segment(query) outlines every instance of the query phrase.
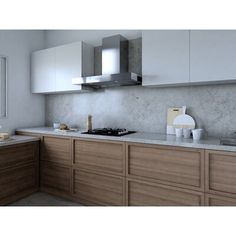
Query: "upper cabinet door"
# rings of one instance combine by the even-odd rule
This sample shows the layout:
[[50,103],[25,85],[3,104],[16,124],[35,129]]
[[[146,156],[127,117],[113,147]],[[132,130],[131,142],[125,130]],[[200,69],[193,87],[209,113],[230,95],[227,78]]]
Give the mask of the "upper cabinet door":
[[[75,85],[72,85],[72,78],[84,76],[93,75],[93,48],[81,42],[72,43],[67,45],[56,47],[56,91],[74,91],[79,90],[79,86]],[[91,69],[92,66],[92,71]]]
[[54,91],[55,89],[55,50],[53,47],[52,49],[48,49],[37,51],[32,53],[31,60],[31,87],[32,93],[49,93]]
[[94,74],[94,48],[90,45],[86,44],[82,42],[73,43],[39,51],[32,53],[31,64],[31,73],[32,93],[64,93],[72,91],[81,91],[81,87],[76,85],[72,85],[72,78],[77,77],[85,76],[89,76]]
[[144,86],[151,86],[172,85],[188,83],[189,81],[189,31],[185,30],[146,30],[148,31],[143,31],[142,36],[143,49],[142,54],[143,83]]
[[236,80],[236,30],[194,30],[190,32],[190,81],[199,83],[200,82],[207,83],[225,81],[229,81]]

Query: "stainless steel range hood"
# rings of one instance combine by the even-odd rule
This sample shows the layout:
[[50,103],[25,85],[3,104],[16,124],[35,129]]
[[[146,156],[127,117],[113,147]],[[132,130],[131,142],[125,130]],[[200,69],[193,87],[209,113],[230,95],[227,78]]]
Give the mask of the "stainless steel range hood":
[[124,36],[118,35],[109,37],[103,38],[102,43],[102,75],[74,78],[72,80],[72,84],[77,85],[85,85],[96,89],[110,87],[119,86],[138,85],[142,83],[142,77],[134,73],[128,71],[128,63],[129,65],[128,56],[128,40],[123,37]]

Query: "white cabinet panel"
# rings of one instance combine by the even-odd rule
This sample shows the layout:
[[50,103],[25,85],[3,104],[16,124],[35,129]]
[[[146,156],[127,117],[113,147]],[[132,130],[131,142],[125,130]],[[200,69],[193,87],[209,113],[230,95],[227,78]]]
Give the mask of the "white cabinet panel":
[[81,77],[81,73],[82,69],[80,65],[82,64],[81,42],[77,42],[79,43],[75,43],[58,47],[56,47],[56,91],[77,90],[79,86],[73,85],[72,84],[72,78],[77,77]]
[[93,47],[82,42],[77,42],[68,44],[48,49],[35,52],[32,55],[31,67],[32,73],[31,72],[32,90],[33,93],[57,93],[62,92],[81,91],[81,86],[72,85],[72,78],[77,77],[93,75],[94,73],[94,51]]
[[142,32],[142,42],[143,46],[142,55],[143,86],[154,86],[182,84],[189,82],[189,31],[185,30],[147,30]]
[[194,30],[190,32],[190,81],[194,83],[203,82],[207,83],[223,81],[227,81],[236,80],[236,30]]
[[31,60],[31,85],[32,93],[44,93],[53,92],[55,89],[55,50],[53,47],[52,49],[48,49],[37,51],[32,53]]

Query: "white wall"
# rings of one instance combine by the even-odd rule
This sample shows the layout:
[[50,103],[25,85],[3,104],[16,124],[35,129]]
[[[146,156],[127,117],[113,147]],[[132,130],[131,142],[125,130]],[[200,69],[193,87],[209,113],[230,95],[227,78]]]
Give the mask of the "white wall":
[[92,45],[97,46],[98,46],[102,44],[102,38],[104,37],[111,36],[116,34],[120,34],[128,39],[133,39],[141,37],[143,31],[139,30],[47,30],[46,33],[45,37],[46,41],[46,47],[50,47],[57,46],[63,44],[70,43],[76,41],[83,41]]
[[23,30],[0,30],[0,55],[5,55],[8,59],[8,113],[7,118],[0,118],[0,125],[2,125],[2,131],[8,131],[12,132],[15,128],[37,126],[44,125],[45,121],[45,97],[41,95],[33,95],[30,91],[30,55],[32,51],[41,49],[45,47],[45,31]]

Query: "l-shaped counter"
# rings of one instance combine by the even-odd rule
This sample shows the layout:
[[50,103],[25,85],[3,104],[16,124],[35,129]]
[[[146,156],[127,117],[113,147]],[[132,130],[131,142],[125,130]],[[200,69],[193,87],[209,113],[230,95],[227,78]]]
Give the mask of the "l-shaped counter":
[[43,191],[78,202],[84,205],[131,206],[236,206],[236,147],[220,145],[220,139],[210,138],[195,142],[191,139],[177,139],[173,136],[160,134],[139,132],[124,136],[118,137],[84,134],[80,131],[76,132],[61,132],[48,127],[16,129],[16,134],[11,140],[0,143],[0,186],[2,190],[0,194],[0,204],[4,205],[9,203],[38,190]]

